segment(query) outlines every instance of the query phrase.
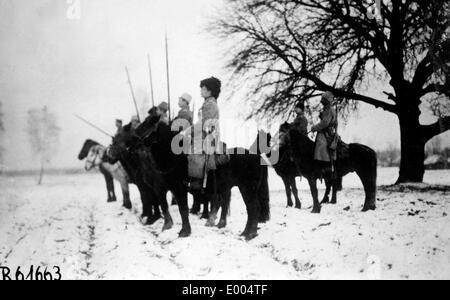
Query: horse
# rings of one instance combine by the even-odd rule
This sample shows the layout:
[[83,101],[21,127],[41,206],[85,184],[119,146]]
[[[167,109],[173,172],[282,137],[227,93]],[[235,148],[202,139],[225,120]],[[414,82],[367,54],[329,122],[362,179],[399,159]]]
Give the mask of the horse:
[[[279,149],[278,145],[273,145],[272,149],[278,148],[279,154],[279,159],[272,166],[277,174],[283,181],[287,198],[287,207],[293,207],[292,196],[293,195],[295,199],[295,208],[299,209],[303,208],[301,202],[298,196],[298,190],[296,184],[296,177],[302,177],[302,175],[296,167],[290,149]],[[250,149],[256,149],[257,154],[261,154],[261,147],[260,143],[261,139],[265,139],[265,144],[263,146],[271,147],[271,142],[272,138],[271,135],[263,130],[259,130],[257,138]],[[326,189],[322,203],[329,203],[329,195],[331,191],[332,183],[328,176],[323,179],[325,179]],[[283,125],[282,125],[278,134],[278,140],[283,139],[288,132],[290,126],[287,122]],[[342,191],[342,178],[338,178],[338,191]],[[332,200],[331,204],[336,204]],[[287,124],[289,127],[286,127]]]
[[114,188],[114,178],[120,183],[123,196],[123,206],[128,209],[132,209],[129,192],[129,179],[127,174],[120,163],[113,164],[103,161],[103,158],[106,148],[95,141],[89,139],[84,142],[77,159],[81,160],[79,161],[86,159],[85,166],[85,170],[89,171],[97,167],[104,176],[106,184],[108,198],[107,199],[108,203],[117,201]]
[[[280,153],[280,156],[278,162],[272,165],[274,169],[278,176],[280,176],[284,184],[287,198],[287,207],[293,207],[292,194],[295,199],[295,208],[301,209],[301,202],[298,196],[298,190],[296,184],[296,177],[301,177],[301,174],[299,173],[288,152]],[[251,146],[250,149],[253,153],[260,155],[261,153],[260,141],[264,139],[266,144],[262,145],[264,146],[270,147],[271,139],[271,135],[263,130],[259,130],[258,135],[255,141]]]
[[[222,207],[221,217],[217,226],[221,228],[226,226],[226,218],[228,211],[228,207],[231,196],[231,188],[235,186],[239,188],[247,209],[247,222],[244,230],[241,235],[247,240],[251,240],[257,236],[257,225],[268,221],[270,217],[269,196],[267,166],[262,164],[260,156],[254,154],[250,154],[248,150],[240,148],[227,150],[227,153],[243,153],[239,155],[230,155],[230,161],[208,172],[208,180],[205,197],[207,197],[212,207],[206,226],[214,226],[219,208],[219,203]],[[154,159],[154,166],[163,177],[168,189],[174,194],[177,201],[182,221],[182,227],[178,237],[188,237],[191,233],[191,227],[189,221],[189,212],[187,202],[188,184],[188,161],[186,153],[176,154],[172,151],[171,145],[174,138],[179,133],[171,130],[170,125],[160,121],[158,116],[150,116],[138,127],[135,135],[139,137],[128,143],[126,147],[131,147],[140,142],[145,144]]]
[[[331,204],[337,204],[337,193],[340,188],[340,183],[338,178],[342,178],[351,172],[356,172],[362,183],[365,193],[365,199],[362,211],[365,212],[376,209],[377,153],[369,147],[358,143],[349,144],[348,146],[341,142],[339,143],[338,152],[338,158],[335,164],[335,174],[323,173],[320,163],[314,159],[314,155],[315,143],[307,136],[292,128],[291,124],[285,123],[280,128],[280,132],[286,132],[287,134],[280,134],[278,143],[280,153],[286,151],[292,151],[292,156],[296,167],[299,173],[303,175],[308,181],[313,199],[313,206],[312,213],[320,213],[321,209],[321,204],[329,203],[328,194],[332,186],[333,191]],[[323,200],[320,203],[318,199],[317,179],[324,179],[332,184],[327,189]]]
[[151,225],[161,218],[160,206],[163,212],[164,220],[162,231],[171,229],[173,225],[173,221],[169,211],[166,197],[168,190],[161,177],[155,170],[152,163],[153,160],[149,152],[139,147],[128,147],[124,145],[130,136],[131,137],[130,133],[134,130],[130,123],[122,128],[113,139],[112,143],[108,148],[106,154],[107,160],[112,163],[120,162],[128,173],[131,180],[137,187],[141,195],[142,207],[142,219],[148,219],[143,223],[146,225]]

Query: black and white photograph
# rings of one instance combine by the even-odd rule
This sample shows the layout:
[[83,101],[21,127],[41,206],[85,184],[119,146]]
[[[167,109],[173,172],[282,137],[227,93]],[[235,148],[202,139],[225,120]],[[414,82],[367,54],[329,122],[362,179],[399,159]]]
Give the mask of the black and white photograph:
[[[262,296],[275,293],[273,281],[322,280],[450,280],[450,2],[443,0],[22,0],[0,0],[0,280],[135,280],[178,281],[182,285],[167,292],[181,296],[253,295]],[[241,285],[225,285],[229,281],[242,281]]]

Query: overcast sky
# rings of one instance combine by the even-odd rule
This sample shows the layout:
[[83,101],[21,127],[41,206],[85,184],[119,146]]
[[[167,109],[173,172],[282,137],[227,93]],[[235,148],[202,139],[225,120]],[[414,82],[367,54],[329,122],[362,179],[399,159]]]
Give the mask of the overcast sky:
[[[168,32],[169,42],[172,106],[176,107],[177,96],[186,91],[194,96],[196,109],[200,107],[202,101],[199,96],[199,80],[214,75],[225,80],[229,74],[224,70],[223,50],[220,44],[203,30],[207,21],[223,5],[221,0],[80,0],[81,13],[79,20],[69,9],[73,0],[0,0],[0,96],[5,116],[5,144],[6,152],[4,163],[9,170],[35,168],[39,165],[33,161],[25,131],[27,111],[31,108],[46,106],[57,114],[61,131],[60,146],[52,162],[53,167],[75,167],[83,165],[75,159],[85,138],[92,138],[104,144],[109,144],[109,139],[74,118],[73,114],[79,114],[110,132],[114,132],[114,120],[121,117],[127,123],[134,112],[124,66],[129,68],[140,107],[148,108],[150,104],[142,102],[149,94],[149,79],[147,63],[147,53],[151,55],[156,103],[167,100],[164,43],[164,32]],[[362,105],[360,112],[352,118],[349,124],[340,128],[345,140],[362,142],[378,149],[392,143],[399,144],[399,130],[396,117],[386,112]],[[245,99],[234,99],[231,103],[220,102],[221,118],[233,121],[237,128],[242,128]],[[232,130],[223,139],[233,145],[248,146],[254,132],[246,133],[241,130]],[[389,88],[381,86],[375,86],[367,92],[372,96],[384,99],[383,91]],[[224,86],[225,93],[229,92],[225,81]],[[255,128],[255,124],[250,122],[249,128]],[[433,119],[423,118],[427,123]]]

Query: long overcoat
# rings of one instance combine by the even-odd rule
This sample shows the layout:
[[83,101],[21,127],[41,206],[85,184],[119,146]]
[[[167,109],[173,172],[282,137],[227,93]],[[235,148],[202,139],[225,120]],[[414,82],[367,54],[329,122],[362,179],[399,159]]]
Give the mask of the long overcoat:
[[312,127],[312,131],[317,133],[315,145],[314,159],[325,162],[331,162],[331,159],[336,160],[336,151],[330,151],[329,147],[336,134],[337,126],[337,117],[336,113],[331,105],[327,105],[324,109],[320,116],[321,121],[319,123]]

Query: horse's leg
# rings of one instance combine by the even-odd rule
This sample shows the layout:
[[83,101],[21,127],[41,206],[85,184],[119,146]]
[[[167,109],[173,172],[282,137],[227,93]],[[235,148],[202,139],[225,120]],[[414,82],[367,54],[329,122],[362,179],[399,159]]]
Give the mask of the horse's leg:
[[117,201],[116,200],[114,188],[114,183],[112,175],[107,172],[109,171],[102,169],[104,168],[100,168],[101,171],[104,176],[105,181],[107,190],[107,201],[108,203],[113,202]]
[[171,199],[172,197],[171,204],[172,206],[176,206],[177,205],[177,201],[175,196],[172,192],[171,194]]
[[291,196],[291,186],[289,181],[288,178],[284,177],[282,177],[283,182],[285,186],[285,190],[287,198],[287,207],[291,207],[293,206],[293,202]]
[[[157,219],[161,218],[160,203],[159,199],[153,199],[157,201],[153,201],[153,210],[154,218]],[[153,194],[156,196],[156,195],[154,192]]]
[[291,185],[292,189],[295,199],[295,208],[300,209],[302,208],[301,202],[298,196],[298,190],[296,184],[295,177],[293,177],[291,181]]
[[172,190],[173,194],[174,194],[178,204],[178,206],[182,221],[182,228],[180,232],[179,233],[179,237],[188,237],[191,233],[191,228],[189,220],[189,209],[188,205],[187,192],[182,182],[180,181],[181,182],[175,184]]
[[331,176],[326,175],[324,179],[326,187],[326,188],[323,199],[321,202],[321,204],[328,204],[330,202],[329,198],[330,190],[331,192],[332,183]]
[[162,230],[163,231],[170,230],[173,226],[173,221],[169,211],[168,203],[166,198],[167,192],[168,191],[163,188],[161,188],[158,194],[158,199],[160,203],[161,207],[164,217],[164,224]]
[[357,171],[357,173],[360,178],[364,188],[365,194],[365,199],[364,206],[362,211],[365,212],[376,209],[376,174],[374,179],[374,176],[370,174],[370,170],[359,170],[361,171]]
[[209,211],[210,213],[209,204],[209,200],[205,195],[199,194],[198,196],[200,200],[200,204],[201,202],[203,206],[203,211],[201,217],[199,218],[204,219],[209,219]]
[[313,177],[309,178],[308,177],[308,181],[310,188],[313,200],[313,208],[312,213],[320,213],[321,209],[321,206],[318,199],[318,194],[316,178],[311,178]]
[[337,172],[336,170],[331,176],[332,180],[332,198],[330,203],[333,204],[337,204],[337,194],[339,187],[338,189]]
[[211,211],[210,211],[208,220],[206,224],[207,227],[211,227],[215,226],[215,223],[216,221],[219,208],[219,195],[216,193],[212,194],[208,194],[206,195],[206,199],[208,199],[211,204]]
[[229,210],[229,206],[231,197],[231,190],[229,190],[221,194],[221,200],[220,198],[221,206],[221,217],[218,226],[218,228],[225,228],[227,224],[227,215]]
[[190,213],[196,215],[200,212],[201,206],[201,201],[199,197],[199,193],[195,192],[191,195],[193,195],[193,205],[190,211]]
[[246,240],[251,240],[257,236],[257,227],[258,223],[259,209],[255,191],[253,191],[251,187],[244,187],[240,186],[239,188],[243,199],[246,205],[247,213],[247,221],[246,226],[244,230],[241,235],[245,237]]
[[209,181],[206,190],[206,197],[205,197],[211,204],[211,211],[210,211],[208,220],[206,224],[207,227],[211,227],[215,226],[216,221],[219,208],[219,195],[218,191],[217,182],[218,175],[216,171],[214,170],[215,171],[211,171],[209,177]]
[[142,188],[142,183],[138,183],[140,184],[137,184],[141,199],[142,205],[142,210],[141,219],[147,218],[147,222],[146,220],[145,225],[150,220],[152,216],[152,212],[151,205],[150,205],[146,189],[143,186]]
[[130,209],[132,208],[132,204],[130,199],[129,188],[128,181],[127,183],[126,179],[124,179],[120,181],[123,197],[123,207],[127,208],[125,209]]

